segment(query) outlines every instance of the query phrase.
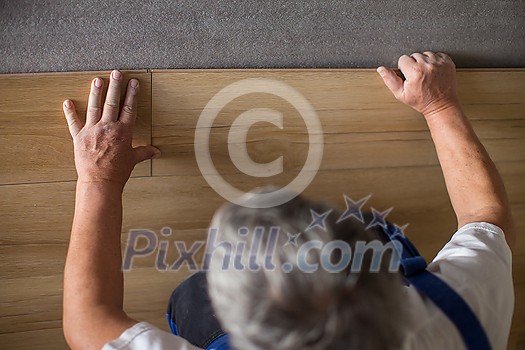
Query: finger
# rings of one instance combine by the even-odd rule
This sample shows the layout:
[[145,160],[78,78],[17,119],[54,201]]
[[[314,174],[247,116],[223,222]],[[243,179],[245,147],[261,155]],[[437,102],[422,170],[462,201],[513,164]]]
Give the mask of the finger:
[[81,122],[78,117],[75,107],[72,101],[68,100],[66,100],[63,104],[64,113],[68,124],[69,130],[70,133],[73,138],[79,133],[83,126]]
[[137,164],[145,160],[151,159],[152,158],[156,158],[160,157],[161,153],[160,150],[153,146],[141,146],[134,148],[135,158],[136,165]]
[[452,59],[446,54],[442,52],[437,52],[436,55],[442,59],[446,61],[452,61]]
[[432,61],[436,61],[438,60],[438,56],[433,52],[429,51],[425,51],[424,53],[423,51],[423,55],[427,56]]
[[394,95],[397,99],[403,92],[403,88],[404,84],[402,78],[397,75],[394,70],[382,66],[377,69],[377,71],[382,77],[385,84]]
[[420,53],[414,53],[410,55],[415,61],[419,63],[423,63],[427,61],[428,59],[427,57]]
[[403,55],[399,58],[398,63],[398,68],[402,71],[406,70],[416,65],[417,63],[415,59],[414,58],[407,55]]
[[131,79],[128,84],[124,104],[121,111],[119,119],[122,123],[127,124],[133,126],[137,115],[137,99],[139,91],[139,82],[135,79]]
[[110,80],[107,93],[102,116],[102,120],[107,121],[117,121],[118,117],[120,102],[120,96],[122,75],[120,71],[116,70],[113,70],[110,76]]
[[97,123],[100,119],[102,110],[101,105],[101,98],[102,94],[103,80],[97,77],[92,82],[91,89],[88,102],[86,117],[86,125],[93,125]]

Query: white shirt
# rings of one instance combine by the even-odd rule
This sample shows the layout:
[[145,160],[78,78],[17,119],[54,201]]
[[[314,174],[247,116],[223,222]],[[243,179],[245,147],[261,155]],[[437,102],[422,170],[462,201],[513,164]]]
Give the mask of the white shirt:
[[[437,275],[456,291],[466,302],[477,316],[484,328],[494,350],[505,349],[508,341],[514,305],[514,294],[512,276],[512,258],[510,249],[507,244],[502,230],[497,226],[487,223],[470,223],[458,230],[428,266],[428,270]],[[461,336],[452,322],[432,302],[420,294],[413,286],[406,287],[407,299],[406,305],[411,315],[412,324],[407,331],[404,349],[465,349]],[[128,329],[117,339],[105,345],[102,350],[141,350],[145,349],[158,350],[164,349],[179,350],[187,350],[198,349],[179,337],[159,329],[145,322],[141,322]]]
[[[458,230],[430,264],[427,269],[441,278],[462,297],[479,319],[485,331],[494,350],[506,349],[510,330],[514,306],[514,293],[512,277],[512,257],[510,249],[506,242],[503,232],[499,227],[488,223],[470,223]],[[466,349],[457,329],[449,319],[429,300],[421,296],[413,286],[407,289],[410,309],[414,322],[407,334],[406,343],[406,349]]]

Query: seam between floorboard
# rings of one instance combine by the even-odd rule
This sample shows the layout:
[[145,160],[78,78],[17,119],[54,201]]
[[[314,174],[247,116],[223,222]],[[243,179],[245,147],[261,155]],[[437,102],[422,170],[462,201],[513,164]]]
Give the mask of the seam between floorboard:
[[[333,168],[321,169],[317,172],[328,172],[336,170],[346,170],[355,171],[362,170],[397,169],[401,169],[408,168],[406,169],[419,168],[440,168],[440,164],[434,164],[409,165],[397,166],[379,166],[367,167],[345,168]],[[78,180],[75,179],[73,180],[42,181],[31,182],[27,182],[7,183],[0,184],[0,188],[7,186],[17,186],[39,184],[39,185],[46,184],[74,183]],[[152,174],[151,175],[139,176],[133,176],[129,179],[153,178],[174,177],[193,177],[197,174]],[[495,162],[496,166],[503,164],[522,164],[522,161],[498,161],[500,162]],[[225,175],[236,175],[232,173],[229,173]]]

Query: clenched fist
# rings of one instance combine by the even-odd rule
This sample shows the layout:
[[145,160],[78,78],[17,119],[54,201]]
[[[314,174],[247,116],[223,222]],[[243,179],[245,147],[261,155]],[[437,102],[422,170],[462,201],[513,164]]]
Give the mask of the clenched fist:
[[381,66],[377,70],[382,77],[385,84],[392,92],[397,99],[421,113],[426,117],[428,117],[446,108],[459,106],[459,101],[457,95],[455,66],[450,57],[443,53],[435,53],[427,51],[423,53],[415,53],[409,56],[405,55],[401,56],[398,61],[398,67],[406,79],[403,81],[392,69]]

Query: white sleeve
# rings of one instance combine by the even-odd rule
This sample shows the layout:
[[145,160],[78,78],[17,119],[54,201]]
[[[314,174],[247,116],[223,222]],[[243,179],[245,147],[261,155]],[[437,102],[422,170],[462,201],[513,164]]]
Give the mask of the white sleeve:
[[161,350],[165,349],[176,350],[197,350],[198,348],[192,345],[182,338],[157,328],[146,322],[140,322],[123,332],[120,337],[104,345],[103,350],[142,350],[146,349],[151,350]]
[[468,224],[458,230],[428,266],[428,270],[439,276],[461,295],[476,315],[485,329],[494,349],[505,349],[508,341],[514,306],[514,293],[512,275],[512,255],[509,247],[506,242],[503,231],[498,227],[490,223],[481,222]]

